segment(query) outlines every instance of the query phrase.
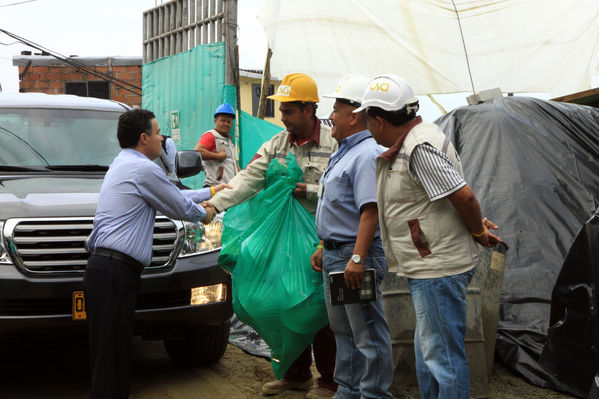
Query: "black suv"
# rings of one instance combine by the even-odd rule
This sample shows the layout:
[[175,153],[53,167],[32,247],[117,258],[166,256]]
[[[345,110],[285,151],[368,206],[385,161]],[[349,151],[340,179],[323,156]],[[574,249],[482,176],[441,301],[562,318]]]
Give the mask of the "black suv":
[[[57,333],[65,335],[86,329],[82,279],[88,256],[83,244],[91,231],[99,190],[108,167],[120,150],[116,136],[117,119],[129,106],[112,101],[63,95],[27,94],[0,94],[0,339],[5,342],[12,338],[21,339],[32,334]],[[171,219],[158,214],[154,230],[152,263],[144,272],[135,317],[135,333],[146,339],[163,339],[171,359],[186,365],[208,364],[221,359],[227,344],[232,313],[230,276],[217,265],[223,221],[217,220],[207,226]],[[186,173],[182,164],[193,158],[194,153],[179,153],[178,173]]]

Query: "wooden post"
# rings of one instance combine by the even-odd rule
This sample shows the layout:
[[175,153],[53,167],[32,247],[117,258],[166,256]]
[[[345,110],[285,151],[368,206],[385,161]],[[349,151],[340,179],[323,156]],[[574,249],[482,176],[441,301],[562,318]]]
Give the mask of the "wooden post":
[[260,95],[259,106],[257,116],[258,118],[263,119],[266,111],[267,98],[269,90],[270,84],[270,61],[272,54],[272,50],[268,47],[262,78]]
[[[225,85],[237,85],[238,61],[235,49],[237,45],[237,0],[224,0],[224,23],[225,27],[224,31],[225,47]],[[214,28],[215,23],[213,23],[211,29]],[[214,30],[212,30],[212,36],[214,34]],[[210,38],[214,40],[214,35]]]
[[236,109],[239,110],[241,109],[240,92],[240,83],[239,64],[238,59],[239,61],[239,48],[237,44],[235,46],[235,69],[234,76],[236,91]]

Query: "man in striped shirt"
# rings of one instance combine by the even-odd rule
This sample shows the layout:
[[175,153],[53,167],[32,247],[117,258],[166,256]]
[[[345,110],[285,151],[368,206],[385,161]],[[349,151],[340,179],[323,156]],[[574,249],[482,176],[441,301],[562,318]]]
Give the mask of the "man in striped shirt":
[[460,158],[450,141],[437,125],[422,122],[422,118],[416,115],[418,102],[408,84],[400,76],[388,74],[376,77],[370,82],[363,95],[361,107],[353,112],[366,110],[368,127],[377,143],[390,148],[377,159],[377,195],[380,229],[385,253],[390,271],[407,277],[416,316],[416,327],[414,340],[417,376],[422,398],[427,399],[437,398],[470,399],[468,364],[464,346],[467,287],[473,275],[478,253],[476,242],[484,246],[491,246],[501,240],[487,231],[487,227],[496,228],[494,224],[482,218],[479,204],[473,192],[464,179]]

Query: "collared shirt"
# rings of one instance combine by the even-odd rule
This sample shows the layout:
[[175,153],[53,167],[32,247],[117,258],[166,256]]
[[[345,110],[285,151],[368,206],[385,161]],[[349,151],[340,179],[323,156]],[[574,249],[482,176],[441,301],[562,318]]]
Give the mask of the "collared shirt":
[[318,124],[316,128],[319,132],[318,143],[314,140],[298,146],[296,142],[290,139],[291,134],[286,130],[279,133],[262,145],[248,165],[229,182],[233,189],[222,190],[209,201],[221,212],[250,198],[261,190],[265,184],[265,176],[271,161],[275,158],[284,165],[287,154],[292,153],[295,157],[296,163],[303,171],[303,181],[306,185],[306,198],[295,197],[313,216],[316,211],[318,184],[321,176],[324,172],[330,155],[337,150],[338,144],[331,136],[331,128],[327,126]]
[[172,138],[168,137],[164,139],[165,141],[165,151],[169,160],[170,165],[172,170],[174,171],[175,169],[175,159],[177,151],[177,149],[174,142]]
[[426,143],[416,146],[412,152],[409,165],[410,171],[415,179],[421,184],[429,198],[431,202],[445,197],[460,189],[466,185],[466,181],[461,177],[453,166],[448,156],[441,151]]
[[303,139],[299,139],[295,134],[289,133],[289,140],[290,144],[296,143],[299,146],[307,142],[311,141],[319,145],[320,143],[320,133],[321,121],[317,118],[315,118],[314,128],[311,136],[307,138]]
[[[445,197],[466,185],[465,179],[461,178],[453,166],[447,155],[426,143],[415,147],[410,158],[409,168],[412,175],[424,188],[431,202]],[[404,141],[409,133],[414,127],[422,122],[422,118],[419,115],[402,126],[395,143],[386,151],[380,157],[392,163],[401,149]]]
[[408,134],[414,127],[422,122],[422,117],[418,116],[407,122],[401,127],[399,134],[395,143],[387,150],[380,157],[390,162],[393,162],[395,158],[401,149],[404,141]]
[[[328,166],[320,181],[322,187],[316,214],[317,235],[321,239],[336,241],[356,241],[360,217],[360,208],[365,204],[377,202],[376,189],[376,158],[383,154],[384,148],[376,144],[369,131],[364,130],[344,139],[336,152],[331,155]],[[374,238],[379,236],[378,225]]]
[[196,222],[204,218],[206,214],[203,208],[195,203],[210,198],[210,189],[181,191],[168,180],[163,170],[143,154],[133,149],[128,148],[121,151],[110,166],[103,182],[99,196],[98,205],[94,220],[94,227],[87,242],[90,251],[98,247],[116,250],[132,257],[146,266],[150,264],[152,255],[152,239],[156,210],[171,218]]

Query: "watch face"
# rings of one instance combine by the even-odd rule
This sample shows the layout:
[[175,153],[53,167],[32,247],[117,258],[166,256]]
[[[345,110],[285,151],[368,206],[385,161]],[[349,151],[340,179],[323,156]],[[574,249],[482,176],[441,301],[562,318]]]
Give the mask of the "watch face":
[[353,255],[352,255],[351,259],[354,263],[361,264],[363,263],[361,256],[355,254]]

